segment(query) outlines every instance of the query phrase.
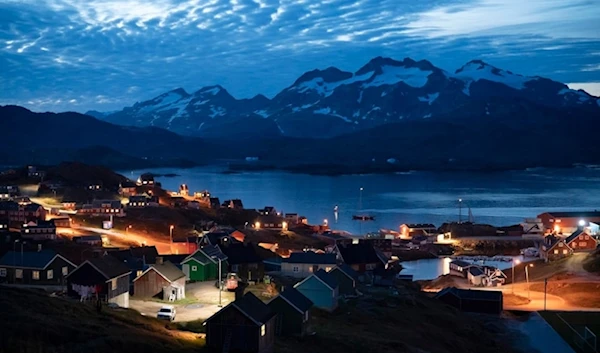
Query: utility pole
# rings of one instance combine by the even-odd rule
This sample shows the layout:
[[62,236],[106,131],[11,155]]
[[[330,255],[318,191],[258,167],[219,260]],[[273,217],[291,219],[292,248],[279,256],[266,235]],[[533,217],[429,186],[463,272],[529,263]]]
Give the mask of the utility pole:
[[530,264],[525,267],[526,280],[527,284],[528,299],[530,299],[530,293],[529,282],[528,269],[529,267],[533,267],[533,264]]
[[223,285],[222,280],[222,268],[221,266],[222,262],[221,258],[218,259],[219,265],[219,303],[218,307],[222,307],[222,289]]
[[458,223],[462,223],[462,199],[460,198],[458,199],[459,205],[459,214]]
[[548,281],[546,277],[544,280],[544,311],[548,310],[547,309],[546,302],[547,286],[547,281]]

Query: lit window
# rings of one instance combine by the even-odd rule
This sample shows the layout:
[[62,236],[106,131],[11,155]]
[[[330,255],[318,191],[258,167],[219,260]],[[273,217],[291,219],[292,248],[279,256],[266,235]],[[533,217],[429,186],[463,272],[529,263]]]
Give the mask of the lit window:
[[111,286],[112,290],[116,290],[117,288],[117,279],[112,279],[111,282]]
[[0,268],[0,277],[6,277],[7,275],[7,269],[5,268]]
[[262,325],[261,328],[261,336],[265,336],[266,332],[266,325]]
[[558,244],[559,247],[563,247],[564,244],[562,242]]
[[554,251],[554,254],[558,254],[559,252],[556,248]]
[[136,277],[138,277],[142,275],[143,271],[141,270],[137,270],[136,275]]
[[293,272],[299,272],[299,268],[296,266],[293,267]]
[[565,248],[563,251],[563,254],[567,254],[568,252]]
[[581,247],[585,247],[586,246],[586,242],[580,242],[579,245]]
[[66,266],[62,267],[62,274],[63,276],[67,276],[68,272],[68,268],[69,267]]
[[38,280],[40,279],[40,275],[39,271],[32,271],[32,279],[34,280]]
[[47,279],[53,279],[53,270],[51,269],[47,271]]
[[193,266],[191,267],[192,271],[197,271],[197,266]]
[[331,267],[327,267],[325,268],[326,272],[327,272],[331,271]]

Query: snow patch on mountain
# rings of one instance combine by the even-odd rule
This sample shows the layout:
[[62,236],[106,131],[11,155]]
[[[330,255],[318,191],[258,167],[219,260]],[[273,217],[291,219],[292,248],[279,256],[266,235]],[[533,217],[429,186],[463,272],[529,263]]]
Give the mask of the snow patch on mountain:
[[381,66],[382,74],[375,75],[371,81],[363,84],[363,87],[370,87],[386,85],[394,85],[400,82],[403,82],[412,87],[418,88],[422,87],[427,83],[428,77],[432,72],[428,70],[422,70],[418,68],[398,66]]
[[321,114],[326,115],[331,113],[331,108],[327,107],[326,108],[322,108],[317,110],[314,110],[313,113],[317,114]]
[[170,92],[158,97],[153,101],[151,103],[144,106],[139,110],[139,113],[143,113],[151,111],[156,111],[168,106],[182,99],[183,96],[175,92]]
[[258,115],[259,115],[264,118],[267,118],[271,115],[265,110],[257,110],[253,112]]
[[424,102],[428,102],[429,106],[430,105],[439,97],[439,92],[437,93],[428,94],[426,97],[418,97],[419,101]]
[[[537,79],[536,77],[529,77],[516,74],[509,71],[502,70],[478,60],[475,60],[468,63],[456,71],[455,76],[461,79],[473,81],[485,80],[504,84],[508,86],[519,90],[524,89],[527,82]],[[466,91],[465,94],[469,95]]]
[[201,101],[198,101],[193,104],[194,106],[198,106],[203,105],[209,102],[209,100],[205,100]]
[[308,91],[316,91],[319,95],[327,97],[331,95],[335,89],[341,86],[353,84],[353,83],[365,81],[371,77],[373,73],[369,71],[369,73],[362,75],[355,75],[349,79],[333,82],[325,82],[322,77],[318,77],[308,81],[302,82],[296,86],[289,88],[289,90],[296,90],[300,93],[305,93]]
[[226,114],[226,110],[224,108],[220,107],[218,107],[210,106],[211,112],[212,113],[208,115],[212,118],[214,118],[217,116],[223,116]]

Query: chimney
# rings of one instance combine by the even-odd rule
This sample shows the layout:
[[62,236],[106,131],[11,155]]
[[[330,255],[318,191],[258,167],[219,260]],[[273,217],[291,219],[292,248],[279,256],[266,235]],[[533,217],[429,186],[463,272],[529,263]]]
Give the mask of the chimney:
[[37,251],[40,252],[42,251],[42,244],[38,244],[37,247]]
[[161,256],[157,256],[155,262],[156,264],[161,265],[163,264],[163,257]]

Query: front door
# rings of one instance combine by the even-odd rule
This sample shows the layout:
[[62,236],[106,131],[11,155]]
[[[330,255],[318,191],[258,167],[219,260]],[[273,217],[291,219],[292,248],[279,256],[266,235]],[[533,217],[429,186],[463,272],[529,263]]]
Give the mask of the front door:
[[189,264],[184,264],[182,267],[182,269],[186,277],[186,280],[189,281],[190,279],[190,268]]

